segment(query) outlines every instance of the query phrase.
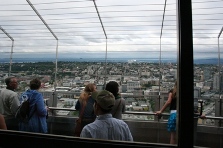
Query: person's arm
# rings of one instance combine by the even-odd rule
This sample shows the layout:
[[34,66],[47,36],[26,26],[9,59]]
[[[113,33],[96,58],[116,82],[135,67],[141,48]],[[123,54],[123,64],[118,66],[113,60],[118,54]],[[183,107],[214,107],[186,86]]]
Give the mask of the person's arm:
[[15,114],[17,110],[20,105],[20,103],[19,98],[17,93],[15,93],[11,95],[10,98],[10,107],[12,114]]
[[76,111],[77,110],[80,110],[80,101],[78,100],[75,106]]
[[206,119],[206,115],[204,114],[203,114],[199,117],[202,119]]
[[4,129],[7,130],[6,124],[5,121],[4,116],[0,114],[0,129]]
[[36,103],[34,107],[38,108],[37,109],[38,115],[41,116],[47,116],[47,108],[46,108],[44,103],[44,99],[42,95],[43,94],[38,93],[40,94],[38,94],[34,97],[37,97],[37,99]]
[[172,94],[170,91],[168,98],[168,99],[164,105],[161,109],[161,110],[156,112],[156,116],[157,115],[163,114],[161,113],[171,104],[172,98]]

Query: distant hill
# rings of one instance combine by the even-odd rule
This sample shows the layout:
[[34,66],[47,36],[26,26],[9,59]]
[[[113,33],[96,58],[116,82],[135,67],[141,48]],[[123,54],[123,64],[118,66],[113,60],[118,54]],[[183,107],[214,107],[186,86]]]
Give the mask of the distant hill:
[[194,64],[218,64],[218,59],[216,58],[212,58],[208,59],[194,59]]
[[[127,62],[131,60],[134,60],[134,62],[143,62],[154,63],[158,63],[160,62],[159,59],[155,58],[138,58],[134,59],[128,58],[109,58],[108,57],[107,62]],[[16,63],[25,62],[55,62],[55,58],[14,58],[13,57],[12,62]],[[105,62],[105,59],[103,58],[58,58],[57,62],[58,61],[62,61],[79,62]],[[211,58],[209,59],[196,59],[194,60],[194,64],[218,64],[218,59],[216,58]],[[161,63],[176,63],[176,60],[174,59],[161,59]],[[0,58],[0,63],[7,63],[9,62],[9,58]],[[222,61],[221,62],[222,64]]]

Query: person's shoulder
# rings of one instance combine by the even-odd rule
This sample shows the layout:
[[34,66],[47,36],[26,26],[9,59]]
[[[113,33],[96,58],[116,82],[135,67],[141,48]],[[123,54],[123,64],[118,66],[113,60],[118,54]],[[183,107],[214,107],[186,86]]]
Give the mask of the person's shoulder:
[[12,94],[17,93],[9,89],[2,89],[1,92],[4,93],[8,93]]
[[29,90],[28,94],[29,93],[31,95],[42,96],[42,92],[41,94],[38,90]]
[[115,121],[122,124],[126,124],[126,122],[125,122],[121,119],[119,119],[114,117],[110,118],[114,121]]
[[123,127],[125,127],[129,125],[121,119],[119,119],[115,118],[115,119],[118,124],[118,126]]
[[[97,122],[101,122],[99,121],[96,122],[96,121],[93,122],[88,124],[83,127],[84,129],[88,129],[92,130],[95,129],[100,126],[101,125],[101,124]],[[98,126],[98,125],[99,125],[99,126]]]
[[19,95],[17,92],[10,90],[7,89],[8,95],[9,93],[11,97],[18,97]]
[[0,92],[2,92],[8,89],[5,88],[2,88]]

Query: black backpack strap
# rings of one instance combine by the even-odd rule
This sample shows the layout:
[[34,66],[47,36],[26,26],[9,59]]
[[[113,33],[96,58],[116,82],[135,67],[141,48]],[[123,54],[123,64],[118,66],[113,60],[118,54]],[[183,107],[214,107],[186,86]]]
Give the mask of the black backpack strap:
[[35,103],[33,112],[31,114],[28,118],[29,121],[35,112],[36,110],[36,103]]
[[[36,110],[36,102],[34,105],[34,110],[33,111],[28,118],[29,121],[35,112]],[[33,93],[29,99],[28,100],[30,104],[30,99],[31,99],[33,95]]]

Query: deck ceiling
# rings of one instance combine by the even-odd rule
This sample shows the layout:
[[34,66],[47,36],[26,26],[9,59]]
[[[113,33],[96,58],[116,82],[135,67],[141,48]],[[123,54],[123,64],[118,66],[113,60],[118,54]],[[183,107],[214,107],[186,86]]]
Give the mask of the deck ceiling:
[[[37,0],[12,0],[8,1],[1,1],[0,8],[0,25],[2,30],[0,30],[0,59],[9,56],[12,47],[12,40],[14,40],[13,49],[13,57],[21,57],[21,55],[27,55],[42,54],[39,56],[55,55],[56,48],[58,42],[58,49],[59,57],[67,56],[71,58],[85,57],[90,54],[96,57],[103,58],[106,49],[108,53],[108,58],[119,58],[121,57],[126,58],[131,55],[134,58],[147,58],[160,59],[171,58],[176,59],[177,55],[177,31],[176,0],[94,0]],[[203,57],[207,58],[211,56],[218,58],[218,37],[223,25],[223,0],[192,0],[193,13],[193,28],[194,58]],[[223,37],[220,35],[220,46],[223,46]]]

